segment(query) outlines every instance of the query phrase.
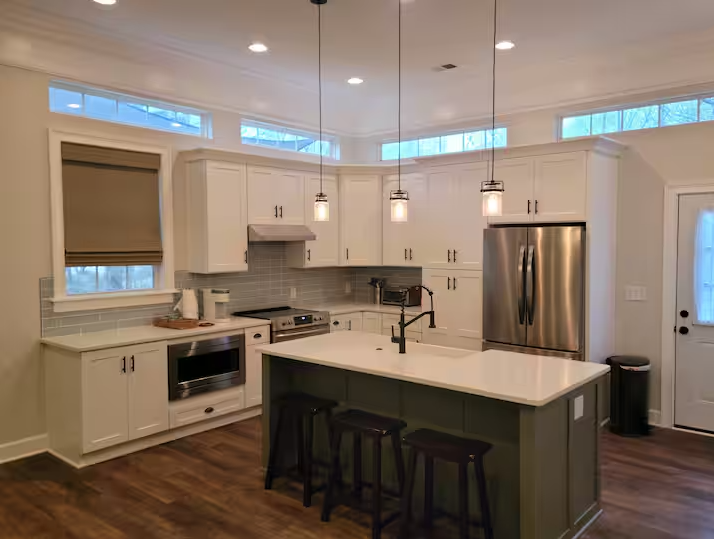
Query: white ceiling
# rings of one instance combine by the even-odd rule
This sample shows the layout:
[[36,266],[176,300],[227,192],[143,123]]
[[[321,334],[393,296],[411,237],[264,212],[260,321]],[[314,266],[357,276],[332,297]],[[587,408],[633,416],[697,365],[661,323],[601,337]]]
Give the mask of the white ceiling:
[[[36,41],[40,25],[45,38],[52,33],[82,36],[74,45],[117,56],[116,42],[128,48],[124,60],[145,64],[159,61],[156,51],[180,56],[186,63],[157,63],[165,78],[191,76],[180,68],[201,61],[224,72],[213,83],[224,87],[212,97],[224,106],[277,116],[300,123],[314,123],[317,110],[308,104],[317,86],[316,6],[305,0],[121,0],[109,10],[87,0],[0,0],[15,9],[14,34]],[[714,42],[706,38],[714,27],[714,1],[701,0],[499,0],[498,38],[516,41],[516,49],[497,53],[498,109],[503,112],[549,106],[674,85],[714,81],[712,62],[682,67],[682,56],[714,55]],[[485,115],[490,109],[492,0],[403,0],[403,91],[405,126],[413,128]],[[323,53],[327,126],[356,135],[396,129],[397,59],[397,0],[330,0],[323,8]],[[271,47],[263,56],[248,52],[247,45],[259,40]],[[445,62],[459,65],[455,71],[436,73],[432,68]],[[367,81],[359,86],[347,86],[345,79],[358,75]],[[137,86],[136,81],[116,81],[119,86]],[[294,102],[294,112],[276,101]],[[665,55],[676,67],[666,69]],[[183,95],[187,99],[202,100],[200,95]]]

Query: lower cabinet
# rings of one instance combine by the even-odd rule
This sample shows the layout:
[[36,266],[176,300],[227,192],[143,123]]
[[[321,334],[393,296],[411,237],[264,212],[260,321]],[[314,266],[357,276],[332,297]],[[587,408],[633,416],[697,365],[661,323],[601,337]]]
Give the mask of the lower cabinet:
[[423,270],[423,284],[434,291],[435,329],[424,327],[424,343],[476,350],[481,350],[482,338],[482,283],[483,275],[482,271],[460,270]]
[[362,315],[362,331],[367,333],[378,334],[382,334],[382,316],[380,313],[364,312]]
[[246,330],[246,371],[245,394],[245,407],[249,408],[252,407],[262,405],[262,373],[263,369],[262,360],[262,354],[257,351],[258,345],[270,343],[270,326],[263,327]]
[[243,385],[205,394],[181,401],[175,401],[170,408],[170,428],[174,429],[223,415],[239,411],[246,408],[246,390]]
[[167,348],[166,341],[149,344],[84,353],[81,358],[82,426],[83,451],[87,453],[168,430],[169,426]]
[[363,316],[361,312],[356,313],[352,313],[341,315],[331,316],[331,332],[344,331],[362,331],[363,323]]
[[[393,328],[395,336],[399,336],[399,329],[400,315],[384,314],[382,316],[382,335],[389,336],[391,337]],[[422,342],[422,318],[408,327],[405,332],[406,340],[412,342]],[[415,315],[409,313],[406,317],[407,321],[411,320]]]

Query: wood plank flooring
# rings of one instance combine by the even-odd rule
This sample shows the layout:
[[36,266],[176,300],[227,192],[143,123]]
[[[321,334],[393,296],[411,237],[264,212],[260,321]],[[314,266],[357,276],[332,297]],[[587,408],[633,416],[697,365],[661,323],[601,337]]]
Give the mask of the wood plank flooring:
[[[190,437],[79,471],[45,454],[0,466],[0,538],[5,539],[202,539],[323,538],[364,539],[370,536],[367,517],[338,507],[330,524],[320,523],[318,502],[311,510],[302,508],[299,489],[264,492],[260,460],[260,422],[258,418]],[[657,430],[646,439],[624,439],[605,433],[603,437],[603,515],[584,537],[588,539],[695,539],[714,538],[714,438],[673,431]],[[392,529],[385,531],[384,538],[390,538]]]

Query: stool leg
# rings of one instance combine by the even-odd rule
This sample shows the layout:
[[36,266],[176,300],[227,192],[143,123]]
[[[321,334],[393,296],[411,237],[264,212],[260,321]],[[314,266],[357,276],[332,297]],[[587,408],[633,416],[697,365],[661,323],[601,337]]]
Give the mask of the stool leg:
[[431,528],[433,523],[433,502],[434,480],[434,458],[425,454],[424,481],[424,528]]
[[308,414],[305,418],[306,423],[303,438],[304,467],[302,471],[303,475],[303,503],[304,507],[310,507],[313,490],[312,486],[313,450],[313,427],[314,419],[312,415]]
[[405,476],[404,463],[402,451],[401,439],[398,432],[394,432],[391,436],[396,468],[398,479],[400,496],[403,493],[404,489]]
[[282,406],[278,406],[277,409],[278,416],[272,438],[271,443],[268,463],[265,480],[265,489],[269,491],[272,487],[272,483],[276,473],[277,461],[279,457],[279,445],[283,427],[285,410]]
[[411,512],[412,499],[418,454],[414,448],[410,447],[407,450],[408,452],[405,483],[401,498],[401,520],[400,539],[409,539],[409,528]]
[[328,481],[325,495],[321,519],[324,523],[329,521],[332,508],[334,502],[333,499],[335,486],[338,479],[340,466],[340,452],[341,432],[338,428],[331,427],[330,454],[330,468],[328,474]]
[[381,535],[382,515],[381,492],[381,484],[382,476],[381,472],[382,462],[382,438],[379,436],[374,437],[373,452],[373,498],[372,502],[373,506],[372,527],[372,539],[380,539]]
[[357,499],[361,499],[362,489],[362,435],[356,432],[353,435],[353,494]]
[[479,493],[479,497],[481,512],[481,520],[484,531],[484,535],[485,539],[493,539],[493,534],[487,488],[483,463],[483,457],[477,461],[473,463],[476,471],[477,485]]
[[459,517],[460,539],[468,539],[469,533],[468,491],[468,465],[462,462],[459,466]]
[[297,465],[298,473],[303,475],[305,458],[304,451],[304,427],[305,417],[301,414],[296,414],[296,415],[293,421],[295,445],[297,456]]

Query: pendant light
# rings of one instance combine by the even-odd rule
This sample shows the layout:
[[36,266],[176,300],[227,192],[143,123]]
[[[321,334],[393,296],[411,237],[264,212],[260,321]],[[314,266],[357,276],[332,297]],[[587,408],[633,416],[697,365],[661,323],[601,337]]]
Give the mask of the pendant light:
[[492,77],[492,106],[491,141],[490,179],[486,181],[481,182],[481,191],[483,199],[482,204],[482,214],[485,216],[500,216],[502,213],[502,198],[504,190],[504,183],[501,181],[495,181],[495,116],[496,82],[497,22],[497,8],[498,0],[494,0],[493,38]]
[[391,217],[391,222],[400,223],[408,222],[408,206],[409,196],[407,191],[401,189],[401,149],[401,79],[402,75],[401,64],[402,57],[401,50],[402,41],[401,37],[402,25],[402,0],[397,0],[399,6],[398,17],[398,149],[398,189],[390,191]]
[[319,222],[325,222],[329,221],[329,202],[327,196],[323,190],[323,141],[322,118],[322,75],[321,52],[321,6],[326,4],[327,0],[310,0],[312,4],[317,5],[318,17],[318,52],[319,112],[319,125],[320,143],[319,147],[320,165],[320,191],[315,195],[314,212],[314,221]]

